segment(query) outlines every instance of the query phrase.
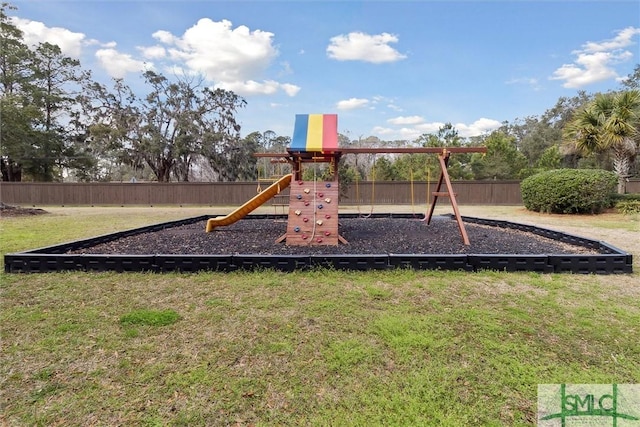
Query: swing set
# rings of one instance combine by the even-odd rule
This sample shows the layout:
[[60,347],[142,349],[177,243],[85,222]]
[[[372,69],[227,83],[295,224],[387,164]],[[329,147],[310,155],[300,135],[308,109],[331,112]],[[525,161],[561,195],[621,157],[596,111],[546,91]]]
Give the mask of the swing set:
[[375,201],[375,184],[376,180],[375,169],[375,157],[371,168],[371,183],[371,196],[370,209],[369,213],[365,215],[361,212],[360,193],[360,188],[358,176],[358,172],[356,170],[355,185],[355,199],[357,203],[357,211],[360,218],[370,218],[373,213]]
[[[361,212],[360,193],[360,181],[356,173],[355,186],[355,199],[357,202],[357,211],[360,218],[369,218],[373,213],[373,207],[375,203],[376,170],[375,169],[376,162],[374,159],[371,169],[371,203],[370,201],[371,208],[369,213],[365,215]],[[414,168],[410,167],[410,176],[409,180],[410,186],[410,195],[412,215],[416,217],[416,204],[415,187]],[[425,167],[426,184],[425,201],[426,205],[430,205],[431,169],[431,158],[428,158]]]
[[[431,194],[433,200],[427,213],[422,221],[426,222],[428,226],[431,222],[435,208],[439,198],[448,197],[452,206],[461,236],[465,245],[470,245],[469,239],[460,214],[455,194],[448,172],[448,166],[451,154],[460,153],[486,153],[486,147],[447,147],[443,148],[435,147],[411,147],[409,148],[349,148],[341,149],[341,154],[380,153],[392,153],[413,154],[422,153],[437,154],[438,161],[440,166],[440,175],[435,190]],[[413,180],[411,180],[412,207],[414,205],[414,197]]]
[[[259,162],[256,164],[258,185],[257,183],[256,193],[261,193],[271,185],[278,182],[283,174],[282,168],[282,164],[287,162],[272,159],[271,162],[264,162],[261,166]],[[284,199],[288,196],[279,193],[283,190],[279,188],[276,195],[271,198],[271,204],[274,209],[274,216],[286,214],[286,209],[288,205]],[[277,167],[271,168],[272,164],[277,164]],[[263,184],[268,184],[267,187],[263,188]]]

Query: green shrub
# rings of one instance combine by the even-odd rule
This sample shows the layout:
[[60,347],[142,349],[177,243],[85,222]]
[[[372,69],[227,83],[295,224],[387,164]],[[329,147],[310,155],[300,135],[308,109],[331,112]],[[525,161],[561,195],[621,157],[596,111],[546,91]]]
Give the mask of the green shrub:
[[558,169],[546,171],[529,177],[521,181],[521,191],[524,205],[529,210],[548,213],[598,213],[605,209],[613,207],[617,182],[616,174],[608,171],[592,169]]
[[180,316],[173,310],[157,310],[141,309],[132,311],[120,317],[120,323],[123,325],[138,325],[161,326],[169,325],[174,323],[180,319]]
[[626,194],[616,194],[614,198],[615,202],[626,201],[640,201],[640,193],[628,193]]
[[615,207],[617,211],[623,214],[633,214],[640,213],[640,198],[636,199],[629,198],[628,200],[626,199],[621,200],[616,203]]

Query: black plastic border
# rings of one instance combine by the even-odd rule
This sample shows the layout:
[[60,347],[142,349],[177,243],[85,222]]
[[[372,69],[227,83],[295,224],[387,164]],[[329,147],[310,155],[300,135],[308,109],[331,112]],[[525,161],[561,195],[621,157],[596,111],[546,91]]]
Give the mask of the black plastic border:
[[[443,270],[470,271],[495,270],[512,272],[527,271],[542,273],[619,274],[632,273],[632,255],[603,242],[548,229],[506,221],[469,217],[462,217],[465,222],[524,231],[562,242],[595,250],[599,254],[537,254],[533,255],[499,254],[428,254],[274,255],[249,254],[207,255],[176,255],[170,254],[124,255],[68,254],[68,251],[80,249],[128,236],[155,231],[206,220],[211,217],[207,215],[153,225],[19,253],[6,254],[4,260],[6,273],[40,273],[65,271],[166,272],[230,271],[269,269],[288,272],[318,268],[361,271],[406,268],[421,270]],[[415,218],[414,214],[373,214],[377,218]],[[247,219],[280,219],[286,217],[281,215],[250,215]],[[340,214],[341,218],[356,218],[358,214]]]

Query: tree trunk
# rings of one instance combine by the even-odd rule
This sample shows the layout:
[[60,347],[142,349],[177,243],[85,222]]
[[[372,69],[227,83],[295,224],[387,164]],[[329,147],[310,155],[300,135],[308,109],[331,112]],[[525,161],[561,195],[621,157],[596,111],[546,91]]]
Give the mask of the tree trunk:
[[624,150],[614,150],[613,168],[618,178],[618,183],[617,190],[618,194],[626,194],[626,184],[629,174],[631,164],[631,160]]
[[11,182],[21,182],[22,171],[22,167],[13,162],[9,160],[7,161],[3,161],[0,165],[1,173],[2,177],[2,181]]
[[157,156],[155,157],[145,157],[145,161],[151,169],[155,175],[158,182],[169,182],[170,180],[173,164],[173,160],[162,156]]
[[170,181],[170,177],[171,169],[169,165],[168,166],[166,162],[162,162],[162,163],[158,170],[157,177],[159,182],[168,182]]

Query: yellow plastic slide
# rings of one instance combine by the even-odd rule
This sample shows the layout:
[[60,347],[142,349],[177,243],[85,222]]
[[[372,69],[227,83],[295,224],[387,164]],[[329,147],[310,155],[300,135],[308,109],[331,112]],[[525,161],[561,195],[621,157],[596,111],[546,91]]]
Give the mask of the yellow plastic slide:
[[290,185],[293,174],[288,174],[278,180],[244,204],[226,216],[208,219],[206,226],[206,232],[210,232],[216,227],[230,225],[243,218],[251,212],[279,193]]

